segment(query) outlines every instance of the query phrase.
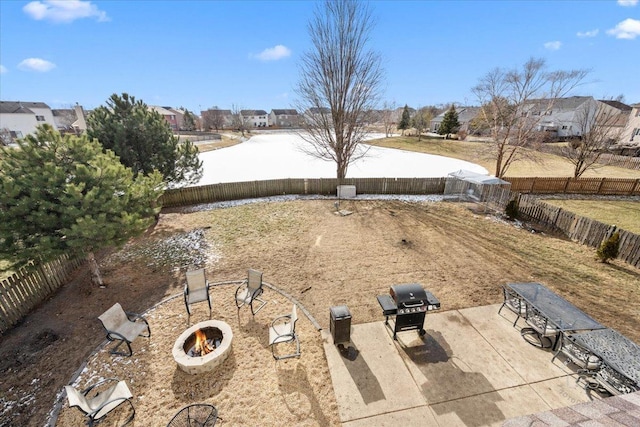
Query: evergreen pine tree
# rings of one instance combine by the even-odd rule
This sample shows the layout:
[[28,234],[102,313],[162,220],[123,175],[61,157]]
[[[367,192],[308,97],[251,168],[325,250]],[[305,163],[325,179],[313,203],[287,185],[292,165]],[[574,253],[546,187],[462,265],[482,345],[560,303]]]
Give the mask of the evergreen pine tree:
[[601,244],[597,251],[597,255],[601,262],[606,263],[611,259],[615,259],[618,255],[619,247],[619,242],[620,236],[618,231],[615,231],[615,233],[605,240]]
[[407,105],[405,104],[401,118],[400,122],[398,124],[397,128],[401,130],[402,130],[402,135],[404,135],[404,131],[409,128],[411,123],[411,119],[409,109]]
[[101,284],[98,267],[92,254],[95,250],[124,243],[130,238],[143,232],[152,224],[159,209],[157,201],[162,192],[162,176],[155,171],[148,176],[139,175],[134,178],[133,172],[122,164],[111,150],[104,151],[99,142],[84,136],[67,135],[63,137],[49,125],[39,126],[35,135],[30,135],[18,142],[19,148],[0,147],[0,258],[20,267],[31,261],[50,261],[64,254],[72,256],[86,255],[94,278]]
[[196,123],[194,115],[188,110],[185,110],[185,112],[183,118],[183,129],[187,131],[194,131],[196,128]]
[[458,114],[455,109],[453,103],[445,114],[438,130],[439,135],[445,135],[445,139],[448,139],[449,134],[457,132],[460,126],[458,119]]
[[107,101],[107,105],[96,108],[87,119],[87,133],[90,139],[96,138],[105,149],[113,151],[124,165],[132,169],[134,173],[147,175],[156,170],[160,172],[169,187],[198,182],[202,175],[202,163],[199,159],[197,147],[189,141],[179,143],[179,138],[174,135],[167,122],[158,112],[150,110],[146,104],[125,93],[120,97],[114,93]]

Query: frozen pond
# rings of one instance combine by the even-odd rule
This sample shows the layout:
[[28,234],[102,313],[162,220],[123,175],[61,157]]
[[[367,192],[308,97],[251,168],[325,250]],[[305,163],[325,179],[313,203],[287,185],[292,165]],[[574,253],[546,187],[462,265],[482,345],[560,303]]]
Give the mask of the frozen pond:
[[[200,157],[203,162],[203,176],[198,185],[221,183],[290,178],[336,178],[335,163],[321,160],[303,153],[299,148],[304,142],[300,136],[290,133],[256,135],[244,142],[231,147],[202,153]],[[405,178],[444,177],[457,170],[464,169],[483,174],[488,174],[487,170],[479,165],[464,161],[440,156],[378,147],[371,147],[366,157],[355,162],[348,167],[347,178],[369,178],[374,177]]]

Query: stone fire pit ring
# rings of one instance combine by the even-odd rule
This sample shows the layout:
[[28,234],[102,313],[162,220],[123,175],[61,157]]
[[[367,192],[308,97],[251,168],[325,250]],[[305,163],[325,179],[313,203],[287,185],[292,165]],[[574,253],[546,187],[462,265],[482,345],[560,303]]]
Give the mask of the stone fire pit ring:
[[[209,320],[197,323],[184,331],[175,342],[172,352],[174,359],[181,370],[189,374],[198,374],[211,371],[215,369],[225,361],[231,351],[231,347],[233,335],[231,328],[227,323],[217,320]],[[221,331],[223,337],[219,346],[209,353],[203,356],[192,357],[187,354],[184,349],[184,345],[191,335],[201,328],[215,328]]]

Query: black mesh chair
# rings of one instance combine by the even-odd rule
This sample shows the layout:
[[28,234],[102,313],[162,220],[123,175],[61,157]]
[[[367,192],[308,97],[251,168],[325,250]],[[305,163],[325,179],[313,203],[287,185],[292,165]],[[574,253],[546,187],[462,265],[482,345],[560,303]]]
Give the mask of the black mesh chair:
[[214,405],[206,404],[192,404],[183,408],[177,413],[175,415],[167,425],[167,427],[214,427],[218,419],[218,412]]

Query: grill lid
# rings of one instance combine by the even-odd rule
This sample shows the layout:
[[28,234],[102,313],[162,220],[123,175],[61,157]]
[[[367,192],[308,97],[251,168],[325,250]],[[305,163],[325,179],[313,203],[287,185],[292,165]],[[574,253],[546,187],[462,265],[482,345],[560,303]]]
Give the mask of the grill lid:
[[409,304],[423,302],[427,302],[427,296],[426,292],[420,284],[416,283],[407,284],[393,285],[390,288],[390,294],[398,306],[405,304]]

